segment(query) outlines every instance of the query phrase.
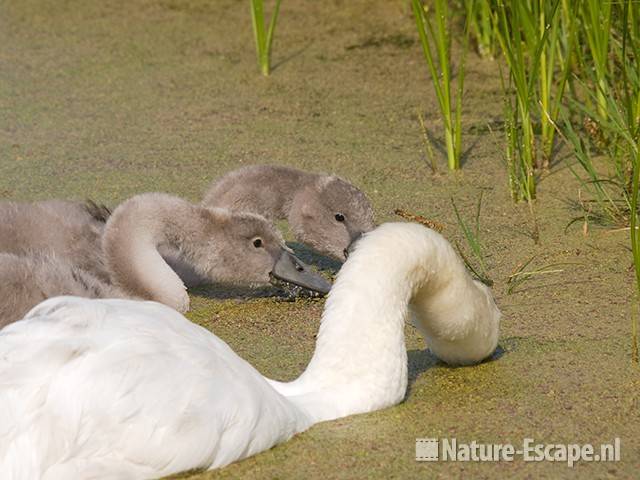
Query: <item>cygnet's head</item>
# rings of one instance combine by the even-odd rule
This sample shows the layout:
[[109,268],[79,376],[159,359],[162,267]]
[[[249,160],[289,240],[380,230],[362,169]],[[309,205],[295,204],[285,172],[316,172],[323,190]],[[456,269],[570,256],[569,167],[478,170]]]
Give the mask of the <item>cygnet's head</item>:
[[211,280],[222,283],[262,285],[279,281],[287,282],[320,293],[327,293],[332,286],[326,279],[313,271],[296,257],[291,252],[285,245],[282,236],[264,217],[255,214],[232,212],[218,208],[203,208],[200,213],[204,218],[205,227],[199,244],[206,248],[198,248],[192,253],[198,270]]
[[369,201],[363,192],[348,182],[336,176],[323,176],[309,186],[303,189],[294,197],[289,220],[290,225],[299,240],[309,245],[319,252],[333,257],[342,261],[346,260],[349,246],[363,234],[373,229],[375,225],[373,210]]

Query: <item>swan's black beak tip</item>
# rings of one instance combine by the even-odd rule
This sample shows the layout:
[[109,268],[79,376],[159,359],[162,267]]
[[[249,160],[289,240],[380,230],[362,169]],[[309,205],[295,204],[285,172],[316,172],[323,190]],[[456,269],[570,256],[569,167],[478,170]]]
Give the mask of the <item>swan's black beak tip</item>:
[[330,282],[320,275],[316,273],[307,265],[302,262],[296,257],[287,251],[283,251],[275,265],[271,276],[280,281],[290,283],[323,295],[329,292],[332,286]]

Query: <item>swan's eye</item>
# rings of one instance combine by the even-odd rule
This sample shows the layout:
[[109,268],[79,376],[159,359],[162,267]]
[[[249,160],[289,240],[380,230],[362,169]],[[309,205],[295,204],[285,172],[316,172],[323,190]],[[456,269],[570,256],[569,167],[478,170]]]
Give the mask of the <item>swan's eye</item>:
[[257,238],[253,240],[253,246],[256,248],[261,248],[263,245],[263,243],[261,239],[259,238]]
[[343,222],[345,221],[345,217],[344,215],[340,213],[336,213],[335,216],[335,220],[339,222]]

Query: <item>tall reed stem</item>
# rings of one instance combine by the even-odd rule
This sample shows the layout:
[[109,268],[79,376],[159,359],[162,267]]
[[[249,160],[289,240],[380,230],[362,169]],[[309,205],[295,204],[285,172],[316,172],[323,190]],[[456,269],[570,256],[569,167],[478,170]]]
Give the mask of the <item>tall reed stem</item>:
[[613,2],[609,1],[591,0],[582,0],[582,24],[584,27],[584,32],[591,55],[596,76],[596,84],[597,110],[600,118],[606,120],[608,115],[607,108],[608,82],[607,83],[609,48],[609,39],[611,34],[612,6]]
[[271,51],[274,33],[279,11],[281,0],[276,0],[274,8],[268,28],[265,26],[264,4],[263,0],[250,0],[253,29],[259,66],[263,75],[269,76],[271,68]]
[[431,77],[444,125],[444,133],[448,164],[450,170],[460,169],[461,143],[461,121],[462,99],[464,84],[464,65],[467,48],[467,44],[465,40],[463,55],[458,70],[458,80],[455,106],[453,105],[451,92],[452,70],[450,59],[450,46],[449,13],[447,0],[435,0],[434,5],[435,29],[430,18],[426,15],[421,0],[412,0],[412,7],[423,51]]

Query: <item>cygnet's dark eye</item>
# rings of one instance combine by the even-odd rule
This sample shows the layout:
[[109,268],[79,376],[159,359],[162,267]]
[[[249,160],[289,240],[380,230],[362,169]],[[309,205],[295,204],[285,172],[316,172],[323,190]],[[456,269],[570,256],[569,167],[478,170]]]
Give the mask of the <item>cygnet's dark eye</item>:
[[263,246],[263,242],[262,239],[258,238],[255,238],[253,241],[253,246],[256,248],[260,248]]
[[340,213],[336,213],[335,216],[335,220],[339,222],[344,222],[345,220],[345,219],[344,215]]

